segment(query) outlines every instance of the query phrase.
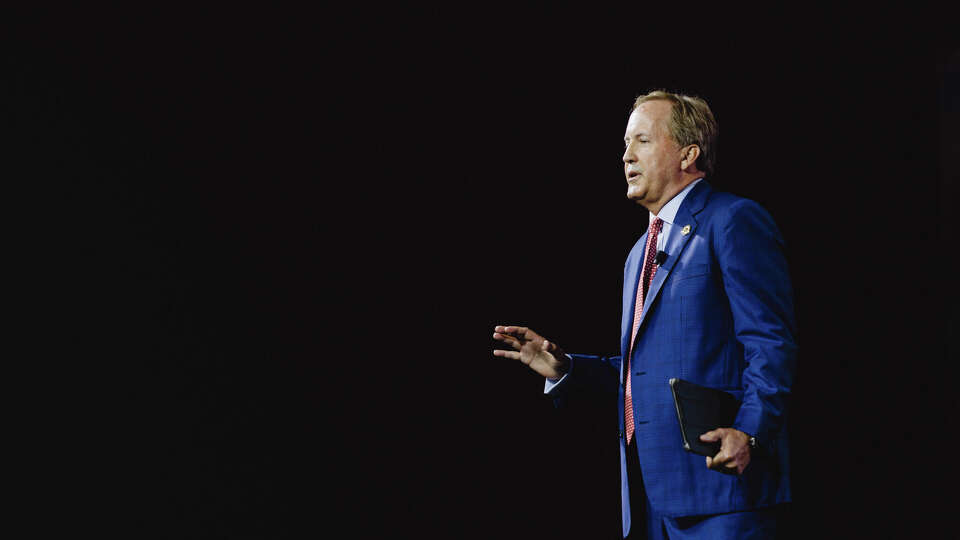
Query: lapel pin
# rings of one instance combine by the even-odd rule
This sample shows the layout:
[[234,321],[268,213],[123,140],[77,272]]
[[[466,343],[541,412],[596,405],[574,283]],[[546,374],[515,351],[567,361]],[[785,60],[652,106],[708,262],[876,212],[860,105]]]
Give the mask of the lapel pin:
[[686,235],[690,233],[691,228],[690,225],[686,225],[682,228],[681,233],[682,235]]

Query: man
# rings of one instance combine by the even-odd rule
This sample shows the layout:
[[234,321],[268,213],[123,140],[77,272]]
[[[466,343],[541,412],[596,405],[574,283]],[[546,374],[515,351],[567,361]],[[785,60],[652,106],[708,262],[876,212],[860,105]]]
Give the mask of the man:
[[[511,348],[494,351],[494,355],[519,360],[546,378],[546,393],[558,397],[586,386],[605,388],[619,395],[622,521],[624,538],[770,538],[775,533],[777,506],[790,500],[788,440],[785,424],[787,401],[795,372],[796,346],[792,294],[780,234],[769,214],[754,202],[715,190],[705,181],[715,167],[717,124],[705,100],[658,90],[637,98],[627,123],[623,158],[628,198],[648,209],[649,227],[630,252],[625,265],[620,357],[565,354],[559,346],[525,327],[497,326],[493,337]],[[704,433],[700,439],[722,444],[717,455],[704,458],[684,450],[668,380],[675,377],[729,392],[743,401],[733,426]]]

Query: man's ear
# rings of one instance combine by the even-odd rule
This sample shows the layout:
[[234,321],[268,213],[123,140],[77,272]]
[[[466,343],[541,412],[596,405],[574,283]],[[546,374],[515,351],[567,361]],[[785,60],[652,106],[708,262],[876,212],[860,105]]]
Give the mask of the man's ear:
[[689,145],[682,150],[682,158],[680,166],[682,170],[689,172],[696,170],[696,163],[701,153],[699,146],[694,144],[695,145]]

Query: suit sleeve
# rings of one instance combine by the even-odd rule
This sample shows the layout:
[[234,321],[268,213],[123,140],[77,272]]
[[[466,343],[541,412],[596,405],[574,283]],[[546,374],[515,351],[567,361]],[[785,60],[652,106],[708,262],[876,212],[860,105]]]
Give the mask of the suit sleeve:
[[793,305],[793,294],[787,267],[782,236],[768,213],[756,203],[744,199],[731,206],[725,227],[720,228],[718,242],[718,260],[721,268],[724,288],[730,304],[736,338],[743,347],[744,367],[742,372],[743,398],[741,407],[733,427],[756,437],[763,444],[770,443],[776,436],[782,424],[796,369],[796,324]]
[[556,407],[565,407],[567,398],[570,394],[581,393],[608,395],[617,393],[621,356],[601,356],[578,354],[571,354],[573,368],[571,372],[550,389],[548,395],[553,398]]

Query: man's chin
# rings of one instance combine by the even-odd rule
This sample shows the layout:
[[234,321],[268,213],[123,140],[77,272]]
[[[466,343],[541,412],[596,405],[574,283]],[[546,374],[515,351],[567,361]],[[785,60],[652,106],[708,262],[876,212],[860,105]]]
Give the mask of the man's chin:
[[641,192],[628,190],[627,194],[627,198],[634,203],[646,209],[650,209],[645,198],[646,192]]

